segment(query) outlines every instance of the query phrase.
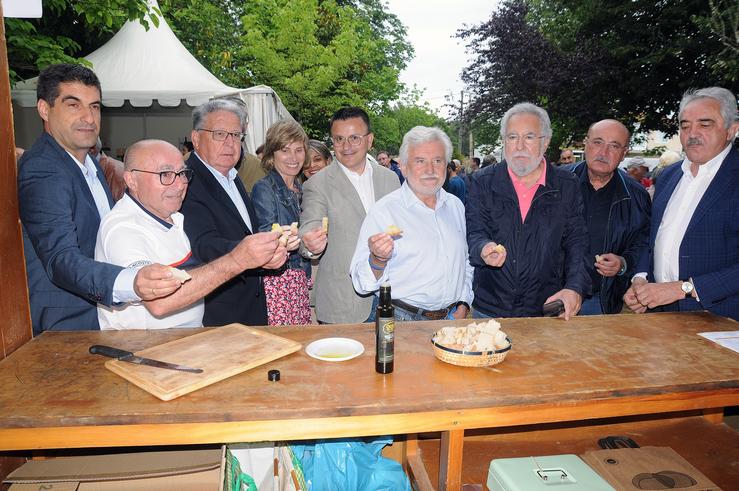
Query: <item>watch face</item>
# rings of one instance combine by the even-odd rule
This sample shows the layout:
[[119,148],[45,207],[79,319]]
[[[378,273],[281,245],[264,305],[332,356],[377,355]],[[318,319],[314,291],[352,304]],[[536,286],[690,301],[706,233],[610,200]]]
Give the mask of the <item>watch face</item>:
[[694,287],[692,283],[688,282],[683,282],[681,286],[682,291],[687,295],[691,293],[692,292]]

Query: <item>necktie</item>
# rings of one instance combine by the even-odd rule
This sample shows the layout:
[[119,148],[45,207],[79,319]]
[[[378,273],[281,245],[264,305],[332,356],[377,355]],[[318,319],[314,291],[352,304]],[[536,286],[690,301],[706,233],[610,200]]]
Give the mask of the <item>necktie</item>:
[[87,157],[84,164],[85,170],[85,176],[90,189],[101,219],[110,211],[110,207],[106,193],[100,181],[97,176],[97,170],[89,157]]

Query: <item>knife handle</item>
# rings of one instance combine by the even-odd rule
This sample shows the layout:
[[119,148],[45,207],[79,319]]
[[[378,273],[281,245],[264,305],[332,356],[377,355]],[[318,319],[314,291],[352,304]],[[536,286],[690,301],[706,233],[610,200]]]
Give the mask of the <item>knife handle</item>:
[[97,354],[109,357],[118,359],[127,356],[133,356],[132,352],[127,351],[112,347],[101,345],[94,345],[89,347],[89,352],[92,354]]

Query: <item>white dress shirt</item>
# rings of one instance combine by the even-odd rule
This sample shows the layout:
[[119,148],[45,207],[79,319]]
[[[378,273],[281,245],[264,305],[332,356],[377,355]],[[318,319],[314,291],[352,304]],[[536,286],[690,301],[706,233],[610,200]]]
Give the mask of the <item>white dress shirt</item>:
[[366,214],[375,202],[374,190],[372,178],[373,170],[369,162],[366,159],[363,174],[359,174],[350,170],[344,165],[337,162],[340,167],[347,177],[352,185],[358,193]]
[[[464,208],[460,200],[442,189],[437,194],[436,208],[432,210],[418,199],[406,182],[400,188],[381,199],[371,208],[361,227],[350,270],[354,287],[357,292],[364,294],[376,291],[383,282],[391,283],[393,297],[427,310],[441,309],[459,301],[471,304],[473,299],[472,285],[473,269],[469,263]],[[380,278],[376,279],[369,264],[368,237],[385,230],[391,225],[397,225],[404,233],[395,240],[392,255]]]
[[196,152],[196,156],[201,160],[205,166],[213,175],[229,196],[236,207],[240,215],[246,224],[250,231],[254,232],[254,230],[246,207],[242,197],[238,190],[234,182],[238,175],[237,169],[233,168],[229,170],[228,176],[225,176],[219,171],[210,165]]
[[686,158],[682,164],[682,177],[671,196],[666,208],[655,239],[654,258],[654,276],[657,283],[669,282],[688,279],[679,277],[679,249],[687,228],[698,205],[722,164],[731,149],[729,144],[721,153],[706,163],[698,167],[697,175],[693,176],[690,168],[692,163]]

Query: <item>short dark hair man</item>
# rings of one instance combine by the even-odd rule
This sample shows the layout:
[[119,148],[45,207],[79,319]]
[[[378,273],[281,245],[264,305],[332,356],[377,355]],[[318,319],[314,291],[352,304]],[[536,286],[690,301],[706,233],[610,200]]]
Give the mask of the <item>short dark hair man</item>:
[[573,151],[570,149],[562,149],[560,155],[558,162],[558,165],[566,165],[575,163],[575,159]]
[[101,89],[96,74],[86,67],[69,64],[47,66],[39,75],[37,90],[37,109],[44,125],[44,132],[21,159],[18,178],[19,206],[23,230],[32,322],[34,335],[46,330],[86,330],[99,328],[96,304],[108,305],[153,299],[170,294],[182,286],[166,266],[155,264],[140,268],[125,268],[93,260],[96,237],[101,218],[110,211],[113,200],[101,168],[88,154],[89,148],[95,145],[99,134],[101,110]]
[[644,254],[636,271],[643,272],[635,277],[623,301],[635,312],[658,308],[670,311],[707,310],[739,321],[739,163],[739,152],[732,145],[739,131],[736,96],[730,91],[717,86],[684,93],[679,109],[679,134],[686,159],[664,169],[657,182],[654,196],[650,237],[650,254]]
[[[346,107],[337,111],[331,118],[329,128],[334,146],[336,165],[330,165],[306,181],[303,188],[303,208],[300,219],[301,253],[308,258],[320,258],[320,265],[314,285],[317,320],[328,323],[350,323],[363,322],[372,317],[373,295],[359,295],[354,291],[349,273],[350,261],[356,245],[360,228],[368,210],[381,198],[400,187],[398,177],[390,170],[368,160],[367,153],[373,142],[373,138],[367,113],[359,107]],[[328,231],[321,226],[324,216],[328,219]]]
[[645,189],[618,168],[629,148],[630,132],[621,122],[611,119],[607,119],[595,123],[589,127],[585,143],[585,161],[570,167],[579,178],[584,206],[584,214],[589,236],[589,248],[586,261],[593,285],[592,294],[584,300],[580,313],[585,315],[620,313],[623,307],[622,297],[630,285],[630,278],[634,275],[637,260],[647,251],[651,204],[649,196]]
[[505,165],[485,167],[471,176],[467,201],[476,205],[466,208],[467,236],[471,264],[475,269],[473,285],[474,290],[473,317],[518,317],[542,315],[544,303],[561,300],[564,305],[563,315],[567,320],[579,311],[582,299],[590,290],[590,278],[585,265],[588,237],[582,213],[582,200],[576,177],[570,172],[546,164],[544,154],[551,137],[550,120],[545,110],[529,103],[520,103],[505,112],[501,122],[501,134],[504,144]]

